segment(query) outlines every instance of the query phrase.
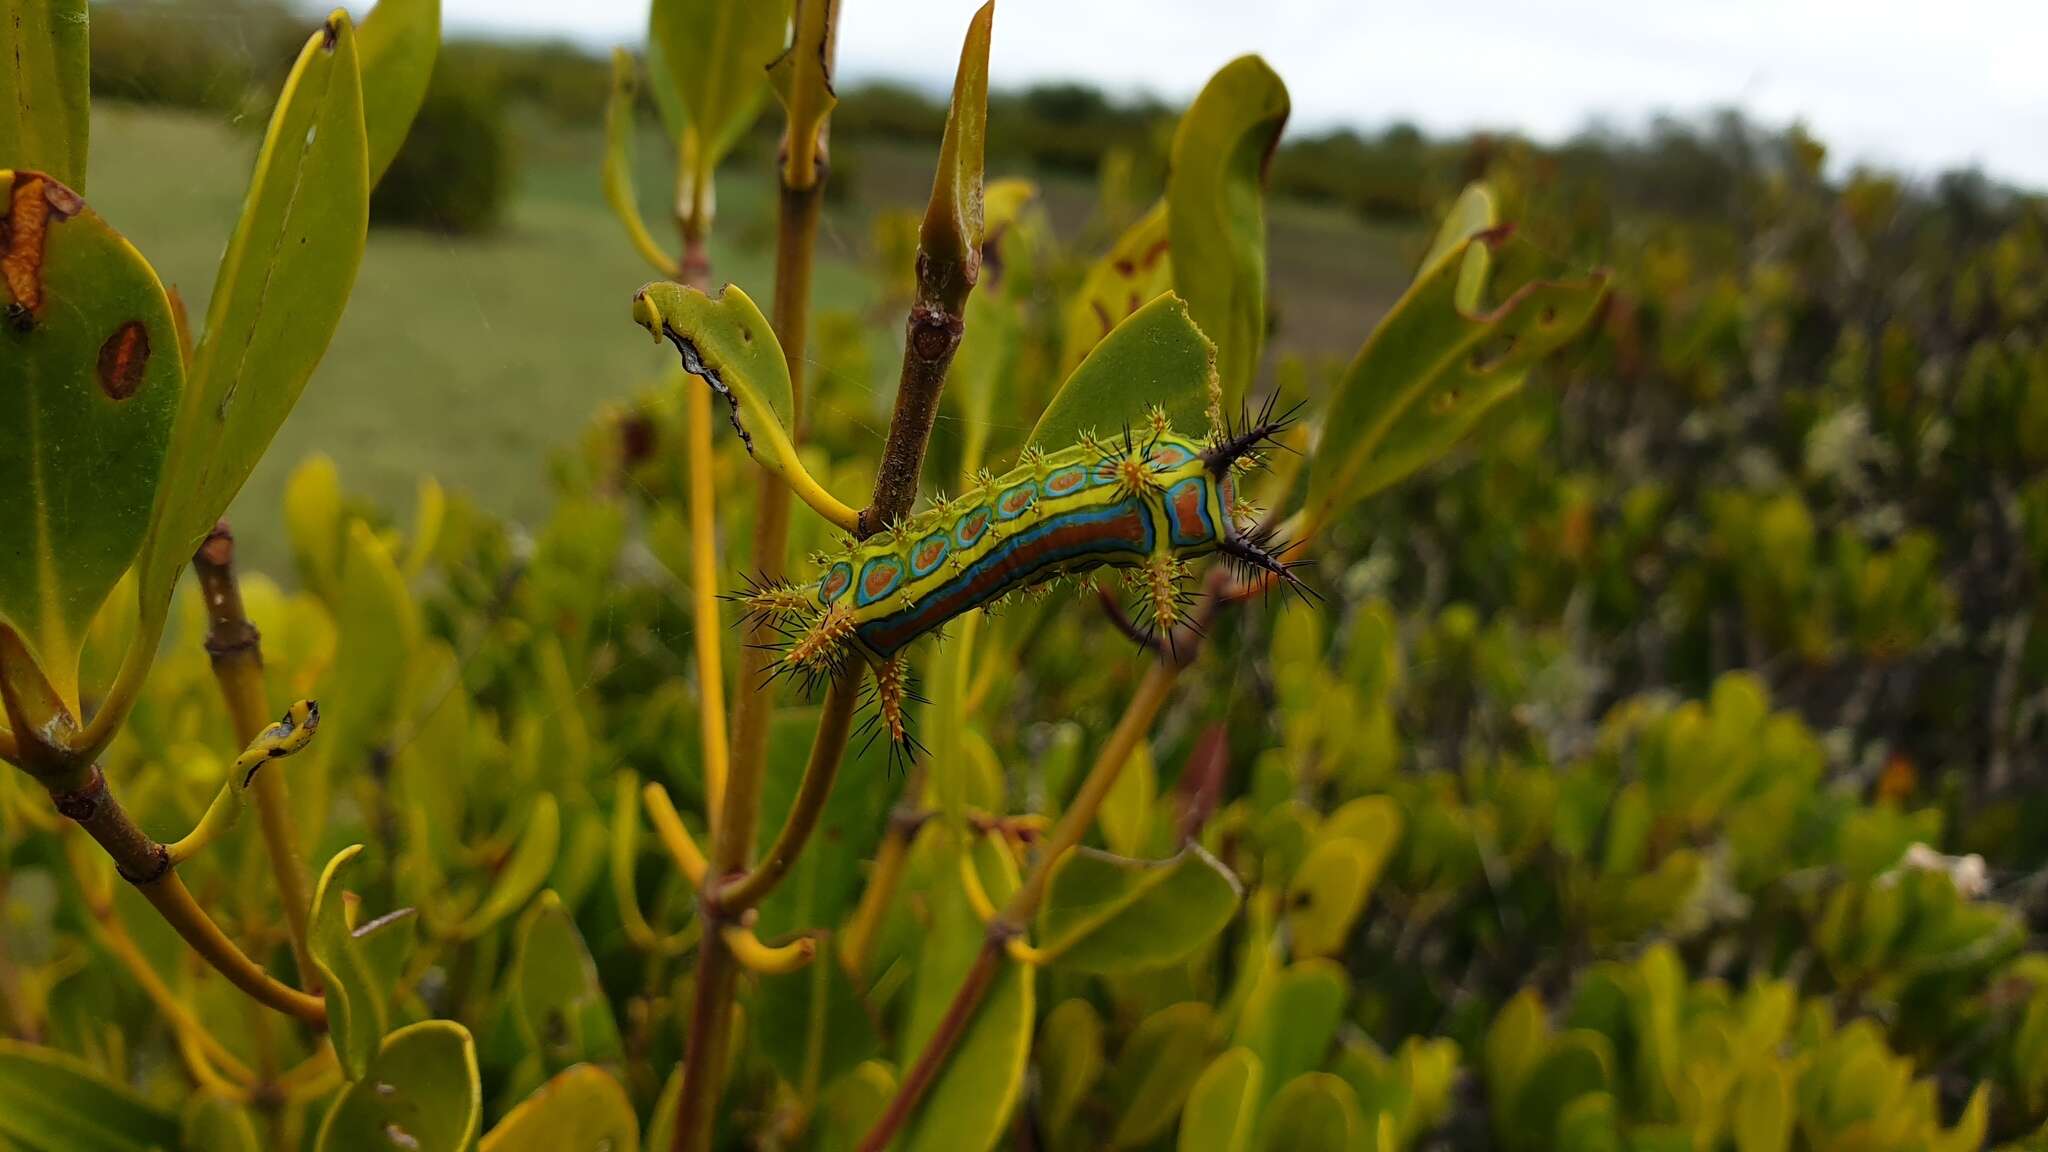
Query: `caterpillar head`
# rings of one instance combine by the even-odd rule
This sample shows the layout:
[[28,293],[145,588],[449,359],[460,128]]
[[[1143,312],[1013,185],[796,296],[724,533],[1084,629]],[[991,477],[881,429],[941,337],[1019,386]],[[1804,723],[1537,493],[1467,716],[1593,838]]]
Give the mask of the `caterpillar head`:
[[[1248,411],[1241,414],[1235,428],[1227,419],[1200,458],[1219,485],[1223,504],[1233,512],[1250,507],[1236,500],[1234,472],[1259,466],[1259,450],[1268,446],[1288,450],[1277,437],[1293,424],[1301,405],[1275,415],[1276,394],[1269,396],[1255,417]],[[1239,528],[1237,515],[1227,515],[1218,533],[1218,548],[1252,578],[1267,574],[1279,578],[1304,597],[1315,595],[1292,571],[1306,562],[1284,559],[1294,544],[1280,540],[1272,527]]]

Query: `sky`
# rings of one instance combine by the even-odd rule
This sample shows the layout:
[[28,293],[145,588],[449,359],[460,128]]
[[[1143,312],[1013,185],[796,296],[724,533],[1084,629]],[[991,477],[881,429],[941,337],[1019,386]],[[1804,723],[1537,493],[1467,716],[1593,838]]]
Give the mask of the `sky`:
[[[2048,190],[2048,0],[1464,0],[1386,3],[1381,0],[1000,0],[990,66],[996,86],[1079,79],[1113,92],[1186,100],[1213,70],[1240,53],[1259,52],[1282,74],[1293,96],[1293,132],[1410,121],[1430,130],[1517,129],[1544,141],[1559,141],[1597,119],[1626,130],[1659,113],[1693,114],[1734,105],[1773,127],[1800,121],[1829,145],[1832,167],[1868,161],[1918,177],[1972,164],[2005,181]],[[949,83],[959,40],[979,0],[842,0],[838,71],[844,81],[891,77],[941,90]],[[567,37],[595,47],[643,40],[648,0],[443,0],[450,31]]]

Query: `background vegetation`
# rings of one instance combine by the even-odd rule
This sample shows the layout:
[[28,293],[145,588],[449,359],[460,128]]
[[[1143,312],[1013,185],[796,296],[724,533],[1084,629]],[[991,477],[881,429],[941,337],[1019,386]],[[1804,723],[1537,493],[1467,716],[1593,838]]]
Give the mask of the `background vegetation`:
[[[1089,831],[1091,845],[1183,868],[1195,844],[1239,882],[1217,930],[1170,964],[1052,967],[1023,1012],[1030,1068],[997,1136],[1020,1148],[1921,1149],[2048,1146],[2048,618],[2048,202],[1961,173],[1923,182],[1827,170],[1821,142],[1724,117],[1543,148],[1512,138],[1431,140],[1408,128],[1284,141],[1268,171],[1269,349],[1259,384],[1320,410],[1469,180],[1486,179],[1533,248],[1573,266],[1607,265],[1616,286],[1595,323],[1445,462],[1341,516],[1317,542],[1313,600],[1224,615]],[[639,833],[638,779],[662,781],[694,827],[707,804],[681,448],[687,426],[666,358],[625,331],[623,299],[643,277],[598,192],[607,66],[562,48],[448,44],[415,130],[378,193],[369,250],[332,351],[235,509],[253,617],[265,635],[273,699],[319,694],[354,715],[295,776],[312,860],[364,841],[365,907],[418,906],[426,938],[393,1015],[461,1019],[476,1034],[487,1129],[548,1079],[587,1062],[615,1071],[633,1114],[659,1126],[692,989],[663,930],[685,922],[691,887]],[[728,1146],[852,1148],[892,1094],[966,962],[930,946],[971,914],[947,868],[961,850],[997,902],[1112,730],[1146,663],[1094,605],[1059,596],[995,617],[983,642],[1015,661],[968,680],[956,796],[924,795],[876,749],[847,763],[804,872],[759,911],[762,940],[816,924],[854,932],[853,958],[751,983],[719,1137]],[[93,200],[191,300],[204,299],[255,142],[235,117],[268,106],[306,22],[252,5],[223,39],[215,3],[96,6],[93,57],[95,109]],[[1057,86],[990,98],[989,172],[1032,177],[1039,195],[990,246],[1008,358],[962,365],[1007,385],[986,426],[1019,438],[1066,366],[1065,329],[1083,277],[1160,195],[1178,110]],[[840,94],[809,352],[812,454],[838,491],[864,491],[888,421],[916,228],[946,103],[884,84]],[[86,1057],[160,1102],[189,1091],[153,997],[111,956],[127,936],[245,1059],[274,1038],[142,916],[96,914],[10,772],[0,1027]],[[213,791],[231,724],[201,655],[202,608],[192,598],[109,769],[156,820],[191,819]],[[763,118],[721,173],[711,267],[766,300],[775,217],[775,117]],[[801,774],[815,711],[794,705],[775,725],[760,838],[772,836]],[[193,882],[288,968],[271,904],[225,860]],[[639,203],[674,200],[669,142],[649,105],[637,124]],[[975,416],[946,410],[927,477],[957,473]],[[754,465],[723,435],[713,465],[719,492],[751,491]],[[316,1126],[255,1102],[268,1146],[295,1146]],[[966,847],[919,833],[948,802],[976,815]],[[896,850],[904,899],[866,910],[860,893]],[[723,539],[745,541],[751,512],[721,503]],[[795,555],[829,542],[799,508]]]

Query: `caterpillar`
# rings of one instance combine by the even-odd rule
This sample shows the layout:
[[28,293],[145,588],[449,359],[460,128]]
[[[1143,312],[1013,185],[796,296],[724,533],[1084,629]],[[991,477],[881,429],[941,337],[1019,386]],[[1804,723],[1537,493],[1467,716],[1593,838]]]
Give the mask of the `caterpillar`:
[[1270,405],[1235,434],[1227,427],[1202,441],[1174,432],[1163,409],[1151,409],[1140,432],[1107,439],[1085,433],[1076,444],[1052,452],[1027,447],[1015,468],[999,476],[983,470],[965,495],[932,506],[834,554],[812,557],[821,573],[809,583],[753,583],[734,595],[748,619],[770,621],[785,638],[774,671],[812,683],[838,673],[848,658],[860,657],[874,669],[878,719],[898,748],[906,746],[904,702],[914,698],[903,649],[964,613],[998,603],[1014,593],[1103,567],[1121,568],[1137,590],[1138,615],[1146,629],[1168,632],[1187,618],[1187,561],[1215,552],[1301,587],[1281,549],[1259,530],[1240,528],[1251,512],[1237,497],[1235,474],[1290,421],[1291,414],[1275,419]]

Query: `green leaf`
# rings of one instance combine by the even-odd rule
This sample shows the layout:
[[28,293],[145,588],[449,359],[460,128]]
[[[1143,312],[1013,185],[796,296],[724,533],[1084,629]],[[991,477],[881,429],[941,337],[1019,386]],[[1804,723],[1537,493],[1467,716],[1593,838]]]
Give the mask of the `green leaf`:
[[[880,1039],[869,1011],[842,966],[820,951],[819,960],[790,973],[759,976],[756,992],[749,1004],[752,1033],[769,1062],[790,1083],[802,1086],[810,1076],[827,1083],[880,1053]],[[819,839],[812,840],[812,852],[825,845]]]
[[1103,256],[1090,266],[1076,295],[1067,303],[1063,326],[1062,369],[1070,374],[1122,321],[1174,287],[1166,201],[1162,200],[1124,232]]
[[[679,1061],[672,1070],[654,1104],[643,1146],[650,1152],[672,1152],[674,1125],[683,1084],[684,1065]],[[850,1146],[847,1152],[855,1152]]]
[[1263,1123],[1262,1146],[1269,1152],[1350,1152],[1354,1139],[1360,1139],[1367,1129],[1351,1087],[1340,1078],[1326,1072],[1308,1072],[1289,1081],[1274,1094]]
[[1589,1093],[1608,1092],[1614,1087],[1611,1074],[1614,1062],[1611,1046],[1604,1034],[1576,1028],[1560,1034],[1547,1053],[1536,1062],[1525,1079],[1511,1106],[1496,1114],[1500,1123],[1507,1125],[1504,1135],[1514,1135],[1519,1146],[1546,1147],[1546,1135],[1557,1131],[1562,1113],[1571,1102]]
[[464,1152],[477,1137],[481,1115],[481,1085],[474,1041],[466,1029],[452,1021],[428,1020],[391,1032],[364,1077],[347,1087],[324,1118],[314,1152],[346,1152],[401,1147],[410,1152]]
[[[1427,270],[1449,254],[1467,246],[1472,239],[1498,226],[1498,212],[1492,192],[1485,184],[1475,182],[1464,189],[1447,214],[1419,266]],[[1477,249],[1467,249],[1460,265],[1460,279],[1454,300],[1459,308],[1470,310],[1478,306],[1488,269],[1488,255],[1483,246]]]
[[[1598,272],[1582,280],[1534,281],[1522,285],[1491,311],[1479,309],[1491,248],[1506,241],[1498,230],[1477,232],[1438,252],[1372,333],[1339,382],[1310,465],[1309,512],[1311,526],[1320,527],[1345,507],[1396,482],[1448,452],[1490,409],[1520,389],[1535,365],[1575,335],[1590,318],[1605,292],[1605,276]],[[1444,235],[1455,235],[1484,221],[1484,216],[1463,199]]]
[[345,513],[338,469],[331,457],[317,452],[301,462],[288,477],[283,498],[286,535],[301,578],[330,607],[338,604],[350,519]]
[[637,1152],[640,1146],[639,1123],[631,1102],[617,1078],[601,1068],[585,1064],[563,1070],[514,1107],[481,1140],[477,1152]]
[[1100,1077],[1103,1064],[1103,1023],[1094,1006],[1082,998],[1067,999],[1049,1013],[1040,1028],[1039,1040],[1034,1052],[1040,1075],[1043,1115],[1048,1133],[1055,1136],[1066,1128],[1079,1105]]
[[85,191],[89,129],[88,5],[85,0],[5,0],[0,5],[0,56],[10,63],[0,71],[0,166],[44,171],[79,193]]
[[627,231],[631,243],[657,271],[673,276],[679,262],[662,248],[649,231],[639,209],[634,182],[634,159],[636,68],[632,55],[622,47],[613,49],[612,80],[605,115],[605,151],[601,171],[604,198]]
[[1004,959],[979,1011],[919,1111],[901,1145],[903,1152],[988,1152],[1007,1131],[1010,1113],[1020,1095],[1028,1060],[1033,1021],[1036,969]]
[[1486,1090],[1491,1098],[1503,1101],[1513,1100],[1550,1043],[1550,1026],[1542,1000],[1532,988],[1523,988],[1499,1011],[1489,1029],[1483,1047],[1483,1062]]
[[1268,976],[1259,984],[1237,1025],[1235,1041],[1259,1057],[1268,1092],[1321,1065],[1335,1035],[1348,992],[1348,982],[1342,968],[1327,960],[1302,960]]
[[1162,1009],[1145,1018],[1130,1035],[1119,1054],[1105,1091],[1122,1109],[1109,1144],[1115,1148],[1139,1147],[1151,1143],[1171,1129],[1215,1050],[1215,1018],[1209,1004],[1187,1000]]
[[671,119],[668,128],[682,150],[678,210],[688,215],[700,204],[705,211],[699,226],[708,226],[709,184],[712,173],[756,117],[765,88],[766,70],[786,46],[789,8],[788,0],[653,0],[649,29],[649,67],[672,96],[661,102],[664,115],[680,114],[681,122]]
[[1234,412],[1257,374],[1266,328],[1266,242],[1263,198],[1266,168],[1291,109],[1285,84],[1261,58],[1248,54],[1224,66],[1208,82],[1181,119],[1173,138],[1166,194],[1175,288],[1187,300],[1196,324],[1217,344],[1223,412]]
[[[879,1061],[867,1061],[834,1082],[824,1093],[819,1106],[816,1152],[856,1152],[862,1139],[884,1112],[896,1093],[896,1080],[889,1066]],[[649,1142],[647,1152],[664,1152],[665,1146]]]
[[[1553,1146],[1560,1152],[1620,1152],[1624,1151],[1614,1097],[1606,1092],[1595,1092],[1577,1097],[1559,1111]],[[1642,1149],[1641,1145],[1632,1143],[1626,1147]]]
[[553,891],[543,892],[522,921],[513,979],[516,1006],[522,1031],[548,1071],[557,1071],[582,1061],[617,1062],[623,1060],[623,1047],[594,962],[572,918]]
[[1229,923],[1242,895],[1236,877],[1197,844],[1191,843],[1175,856],[1161,861],[1133,860],[1086,848],[1074,848],[1055,863],[1037,923],[1038,949],[1052,953],[1060,966],[1098,974],[1136,972],[1181,961],[1217,935]]
[[1258,1057],[1249,1048],[1234,1048],[1217,1057],[1197,1079],[1188,1096],[1178,1138],[1177,1152],[1249,1152],[1259,1116],[1263,1074]]
[[0,522],[8,525],[9,546],[0,550],[0,618],[13,622],[62,699],[76,710],[79,654],[90,620],[142,547],[184,381],[176,332],[165,291],[143,257],[69,189],[40,172],[0,170],[0,254],[5,260],[0,281],[0,424],[9,430],[0,443]]
[[1104,434],[1139,424],[1154,405],[1164,409],[1178,432],[1197,437],[1209,430],[1209,410],[1217,401],[1216,348],[1192,320],[1187,302],[1170,293],[1158,296],[1115,326],[1069,375],[1038,420],[1025,444],[1054,450],[1074,444],[1085,431],[1098,431]]
[[474,939],[499,921],[519,910],[541,886],[553,868],[559,850],[561,829],[559,805],[551,794],[543,792],[535,795],[532,810],[511,857],[498,872],[486,896],[454,932],[459,939]]
[[[864,783],[831,790],[813,836],[783,882],[758,908],[755,930],[763,939],[774,939],[815,926],[841,924],[852,910],[862,887],[862,864],[874,856],[898,792],[889,768],[889,752],[880,741],[863,749],[857,744],[846,751],[840,779]],[[771,729],[766,773],[761,788],[756,842],[770,843],[792,807],[808,762],[819,713],[815,707],[778,708]]]
[[394,994],[400,985],[416,944],[419,918],[416,908],[402,908],[353,927],[352,934],[374,986],[385,991],[388,997]]
[[360,1080],[375,1056],[389,1022],[386,987],[380,985],[347,924],[340,874],[362,851],[362,845],[353,845],[337,853],[322,871],[314,895],[306,945],[327,997],[330,1037],[345,1078]]
[[231,1100],[215,1095],[196,1095],[187,1102],[181,1115],[181,1147],[187,1152],[261,1152],[262,1146],[250,1117],[243,1107]]
[[441,0],[380,0],[364,22],[358,36],[369,186],[375,187],[400,149],[426,94],[441,40]]
[[949,311],[958,313],[979,272],[983,234],[983,190],[988,88],[988,62],[995,0],[989,0],[975,13],[964,40],[935,172],[932,192],[919,232],[920,279],[933,279],[939,286],[939,297]]
[[56,1051],[0,1038],[0,1141],[11,1141],[30,1152],[141,1152],[178,1146],[178,1121],[108,1080],[80,1060]]
[[308,40],[279,95],[238,221],[218,268],[203,334],[193,354],[189,382],[177,417],[149,543],[143,551],[140,591],[150,634],[181,568],[244,483],[304,388],[339,322],[360,262],[367,230],[368,181],[364,110],[355,34],[346,12],[337,11]]
[[328,816],[330,780],[335,765],[345,772],[357,772],[374,747],[384,742],[392,724],[420,630],[417,609],[386,542],[360,520],[351,520],[346,535],[338,603],[335,608],[337,643],[331,677],[320,686],[324,717],[331,721],[327,733],[312,747],[310,760],[294,775],[295,813],[308,840],[317,840]]
[[1145,853],[1151,841],[1152,812],[1157,792],[1157,772],[1149,744],[1140,740],[1104,800],[1097,819],[1103,839],[1111,851],[1126,856],[1135,856]]
[[[784,479],[815,508],[818,502],[811,493],[822,492],[799,459],[788,432],[793,412],[792,388],[787,364],[769,321],[742,290],[729,284],[715,297],[693,288],[664,281],[645,285],[634,297],[634,319],[658,338],[670,338],[681,354],[685,370],[701,378],[729,400],[731,422],[756,463]],[[842,527],[851,527],[853,512],[848,508]]]
[[1797,1108],[1792,1077],[1788,1071],[1772,1062],[1756,1064],[1744,1072],[1736,1091],[1732,1110],[1734,1142],[1737,1152],[1787,1152],[1791,1148]]
[[839,0],[805,0],[797,5],[790,46],[769,66],[769,80],[785,110],[786,129],[782,179],[785,187],[808,190],[817,183],[820,130],[836,103],[831,74],[833,41]]

